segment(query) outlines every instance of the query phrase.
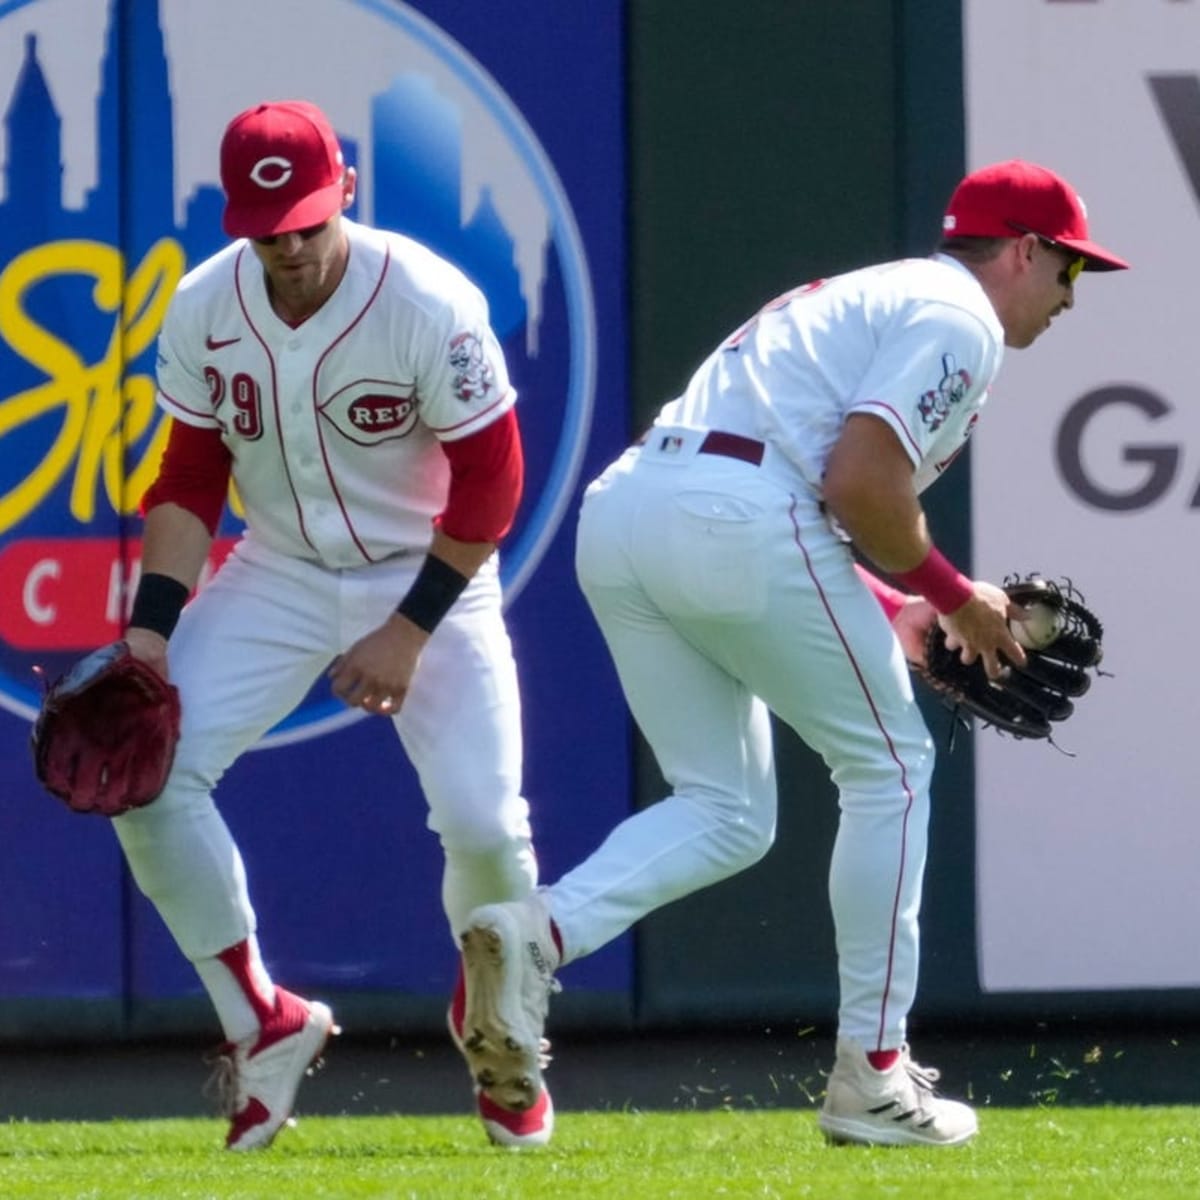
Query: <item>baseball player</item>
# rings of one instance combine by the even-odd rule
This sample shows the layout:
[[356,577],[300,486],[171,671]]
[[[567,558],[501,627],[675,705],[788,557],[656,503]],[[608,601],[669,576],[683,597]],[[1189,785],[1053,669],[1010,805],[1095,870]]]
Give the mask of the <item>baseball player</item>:
[[[520,791],[522,756],[517,676],[502,611],[495,547],[510,526],[521,492],[524,466],[513,391],[481,292],[451,265],[403,235],[366,228],[342,216],[355,197],[355,177],[324,114],[308,102],[263,103],[233,118],[220,145],[225,231],[237,240],[184,277],[164,319],[158,351],[159,402],[174,421],[160,474],[146,495],[142,573],[127,635],[131,650],[177,684],[182,702],[182,735],[166,789],[154,804],[113,822],[134,876],[199,974],[224,1028],[230,1149],[265,1147],[290,1115],[299,1082],[336,1027],[329,1007],[276,986],[263,965],[242,860],[211,796],[225,769],[304,697],[323,672],[344,703],[390,718],[418,774],[445,857],[443,904],[453,936],[479,904],[528,895],[538,877],[527,804]],[[544,1092],[531,1109],[515,1114],[478,1095],[479,1114],[491,1139],[509,1145],[542,1144],[550,1138],[554,1109]],[[206,557],[232,475],[245,509],[246,532],[212,582],[184,607]],[[449,1012],[456,1037],[462,1009],[461,985]]]
[[[911,1060],[905,1032],[918,975],[918,926],[934,748],[914,698],[907,661],[922,661],[925,634],[937,619],[965,661],[982,660],[990,677],[1025,659],[1007,624],[1020,613],[996,585],[967,578],[932,545],[919,496],[957,454],[973,429],[1006,347],[1025,348],[1072,306],[1079,272],[1116,270],[1128,264],[1090,240],[1084,207],[1068,182],[1039,165],[1013,160],[986,167],[962,179],[948,204],[940,250],[931,257],[889,262],[802,286],[775,300],[719,344],[638,445],[625,452],[587,489],[578,526],[577,573],[615,662],[628,701],[672,794],[621,823],[593,855],[553,885],[519,901],[486,906],[471,916],[465,937],[467,1059],[495,1102],[517,1110],[537,1102],[542,1080],[539,1047],[555,968],[596,950],[653,909],[754,864],[773,844],[777,793],[768,713],[774,712],[822,756],[839,793],[840,821],[828,879],[841,983],[836,1056],[818,1124],[832,1141],[952,1146],[977,1132],[972,1108],[934,1093],[937,1073]],[[857,564],[853,550],[901,585],[894,588]]]

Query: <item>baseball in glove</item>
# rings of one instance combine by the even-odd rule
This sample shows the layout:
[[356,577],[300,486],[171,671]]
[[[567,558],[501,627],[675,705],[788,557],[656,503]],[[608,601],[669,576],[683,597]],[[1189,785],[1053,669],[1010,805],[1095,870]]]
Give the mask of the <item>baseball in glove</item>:
[[945,633],[938,622],[933,623],[926,642],[926,665],[913,669],[957,715],[969,715],[994,728],[1018,738],[1050,739],[1053,725],[1072,716],[1075,701],[1089,690],[1092,674],[1102,659],[1102,625],[1069,581],[1055,582],[1035,574],[1021,578],[1011,577],[1003,584],[1008,597],[1027,610],[1026,621],[1012,623],[1013,634],[1026,651],[1027,665],[1022,668],[1010,665],[1005,679],[990,681],[980,660],[965,666],[958,653],[946,647]]
[[179,734],[181,709],[177,690],[146,663],[134,658],[125,642],[120,640],[88,654],[47,689],[31,738],[36,775],[47,791],[63,800],[73,811],[96,813],[111,817],[150,803],[162,791],[170,771]]

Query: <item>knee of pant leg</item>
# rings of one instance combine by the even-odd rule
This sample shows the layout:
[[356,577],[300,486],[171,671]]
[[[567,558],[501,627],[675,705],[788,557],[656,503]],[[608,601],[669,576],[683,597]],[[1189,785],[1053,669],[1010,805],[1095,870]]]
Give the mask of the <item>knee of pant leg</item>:
[[216,811],[208,794],[194,794],[169,786],[153,803],[112,819],[111,824],[139,889],[151,900],[172,891],[175,875],[181,868],[180,857],[186,855],[191,842],[191,831]]
[[928,795],[935,763],[935,753],[931,738],[927,735],[922,739],[913,739],[906,742],[896,740],[889,753],[879,753],[837,765],[832,773],[832,780],[839,792],[843,809],[851,799],[860,806],[885,806],[910,804],[914,798]]
[[475,831],[466,837],[450,832],[443,832],[439,838],[446,860],[466,866],[477,864],[481,869],[486,864],[512,864],[525,861],[533,853],[532,838],[527,827],[519,832],[501,832],[493,830],[490,836],[484,836],[482,831]]
[[460,877],[473,873],[496,879],[528,878],[533,855],[529,805],[519,793],[498,786],[494,788],[457,789],[450,799],[431,795],[428,826],[438,836],[449,868]]
[[445,850],[466,855],[515,853],[519,847],[531,841],[530,811],[527,801],[502,780],[495,778],[482,787],[478,781],[462,781],[459,787],[426,787],[426,797],[429,805],[428,828],[438,836]]
[[192,802],[187,792],[169,785],[160,796],[149,804],[129,811],[111,820],[112,827],[122,847],[151,845],[162,837],[166,829],[184,817]]
[[738,821],[739,835],[736,840],[740,853],[739,871],[753,865],[762,859],[768,853],[775,841],[775,823],[773,819],[768,823],[752,820]]
[[764,857],[774,843],[776,827],[776,809],[774,804],[754,804],[744,797],[720,796],[704,796],[693,793],[677,793],[677,798],[692,806],[692,811],[700,813],[700,822],[709,828],[704,840],[708,848],[707,853],[718,863],[724,875],[731,875],[752,866]]

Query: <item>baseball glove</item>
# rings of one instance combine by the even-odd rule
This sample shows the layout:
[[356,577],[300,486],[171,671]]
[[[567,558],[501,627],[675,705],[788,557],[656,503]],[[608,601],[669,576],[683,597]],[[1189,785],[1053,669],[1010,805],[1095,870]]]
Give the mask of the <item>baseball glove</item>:
[[43,786],[77,812],[92,812],[111,817],[152,802],[164,788],[173,761],[180,728],[180,703],[177,689],[145,663],[133,657],[126,642],[120,640],[87,655],[47,689],[31,738],[36,774]]
[[965,666],[958,653],[946,647],[945,633],[937,621],[932,625],[926,643],[926,664],[913,669],[957,715],[969,715],[994,728],[1018,738],[1050,739],[1053,724],[1068,719],[1074,711],[1074,701],[1086,693],[1102,656],[1102,625],[1069,581],[1054,582],[1035,575],[1005,579],[1004,588],[1009,597],[1028,611],[1027,623],[1012,622],[1013,633],[1026,651],[1027,663],[1023,669],[1010,665],[1006,679],[991,681],[980,660]]

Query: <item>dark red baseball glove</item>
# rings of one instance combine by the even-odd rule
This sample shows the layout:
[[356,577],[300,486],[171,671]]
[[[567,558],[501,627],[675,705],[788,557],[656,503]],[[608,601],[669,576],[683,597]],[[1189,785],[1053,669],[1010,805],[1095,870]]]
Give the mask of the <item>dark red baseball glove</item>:
[[177,689],[145,663],[133,657],[124,640],[100,648],[79,661],[46,692],[31,738],[37,778],[50,793],[60,798],[75,812],[92,812],[111,817],[150,803],[161,793],[170,772],[180,729],[180,703]]

